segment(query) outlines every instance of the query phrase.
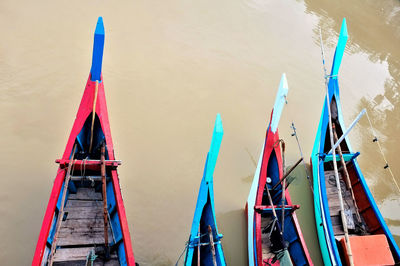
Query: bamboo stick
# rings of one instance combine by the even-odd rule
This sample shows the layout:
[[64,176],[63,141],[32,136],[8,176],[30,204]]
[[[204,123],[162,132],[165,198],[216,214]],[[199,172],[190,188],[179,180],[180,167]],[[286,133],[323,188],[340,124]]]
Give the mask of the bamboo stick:
[[109,259],[110,255],[109,249],[108,230],[108,219],[107,200],[106,179],[105,155],[105,145],[104,142],[101,148],[101,170],[102,182],[103,202],[103,209],[104,229],[105,250],[105,255],[106,259]]
[[[351,247],[349,237],[346,218],[344,212],[344,207],[340,183],[337,166],[336,155],[335,149],[333,149],[334,145],[332,125],[332,120],[331,107],[328,86],[328,78],[326,71],[325,64],[323,64],[325,77],[325,83],[326,103],[326,107],[328,111],[329,133],[330,137],[330,141],[332,149],[333,161],[334,170],[336,183],[338,191],[338,196],[340,204],[341,214],[341,218],[345,234],[345,241],[347,249],[347,254],[349,258],[350,266],[354,266],[354,264]],[[320,31],[320,38],[321,48],[323,63],[325,62],[324,56],[324,52],[322,39],[321,28]]]
[[70,179],[73,163],[75,153],[77,145],[75,143],[71,158],[69,162],[67,171],[64,183],[63,191],[60,209],[58,213],[58,217],[57,218],[55,232],[48,259],[48,265],[53,265],[54,254],[56,249],[56,244],[62,219],[64,215],[64,208],[68,186]]
[[[338,145],[337,148],[336,148],[340,157],[341,162],[343,171],[345,174],[346,179],[345,179],[347,187],[350,190],[353,202],[355,206],[357,219],[360,224],[362,223],[361,217],[359,213],[359,211],[352,186],[351,182],[347,168],[346,164],[343,157],[342,151],[340,145]],[[334,136],[336,143],[338,140],[338,138],[335,126],[333,124],[333,130]],[[334,160],[336,159],[335,157]]]
[[217,266],[216,257],[215,247],[214,245],[212,229],[210,225],[208,225],[208,230],[210,241],[210,246],[212,254],[213,264],[215,266]]
[[279,184],[281,184],[290,174],[300,163],[303,159],[304,158],[300,158],[289,170],[289,171],[286,172],[281,180],[270,189],[273,190],[277,188]]

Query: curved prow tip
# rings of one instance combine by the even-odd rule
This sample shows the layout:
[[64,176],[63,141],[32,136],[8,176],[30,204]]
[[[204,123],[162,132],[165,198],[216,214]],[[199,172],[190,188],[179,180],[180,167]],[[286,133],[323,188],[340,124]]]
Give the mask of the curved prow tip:
[[103,18],[99,16],[97,23],[94,36],[93,53],[92,57],[91,76],[91,80],[94,81],[100,81],[101,79],[102,62],[103,56],[104,45],[105,33],[104,29]]
[[331,76],[334,79],[338,78],[337,77],[338,73],[341,63],[345,49],[346,44],[348,39],[348,34],[347,27],[346,18],[344,18],[342,24],[336,49],[332,65]]
[[272,132],[275,133],[278,127],[278,126],[283,109],[284,105],[285,105],[288,92],[289,89],[288,84],[285,73],[283,73],[281,79],[278,91],[276,97],[274,105],[273,110],[272,118],[270,123],[271,129]]
[[205,175],[205,179],[207,183],[213,179],[213,175],[221,144],[223,135],[224,134],[223,129],[222,120],[220,114],[217,114],[214,127],[212,139],[209,151],[208,153],[205,171],[206,171]]

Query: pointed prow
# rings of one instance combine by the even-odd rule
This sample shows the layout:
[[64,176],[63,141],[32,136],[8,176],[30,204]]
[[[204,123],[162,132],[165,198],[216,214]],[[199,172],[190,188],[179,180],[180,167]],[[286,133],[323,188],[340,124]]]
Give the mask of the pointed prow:
[[100,81],[101,77],[102,65],[103,54],[104,44],[105,35],[104,31],[103,18],[99,16],[97,23],[94,36],[93,53],[92,57],[91,76],[91,80],[94,81]]
[[337,46],[335,52],[334,58],[333,60],[331,74],[331,78],[336,79],[337,79],[338,72],[340,67],[348,37],[348,34],[346,20],[344,17],[342,24],[339,37]]
[[278,126],[283,109],[284,106],[286,102],[286,98],[288,93],[288,85],[285,72],[284,74],[283,72],[281,79],[278,91],[276,96],[275,103],[273,108],[273,112],[271,122],[270,124],[272,133],[275,133],[278,127]]
[[223,129],[222,122],[220,114],[217,114],[214,129],[210,148],[208,153],[205,177],[205,181],[208,182],[213,180],[213,175],[221,144],[223,135]]

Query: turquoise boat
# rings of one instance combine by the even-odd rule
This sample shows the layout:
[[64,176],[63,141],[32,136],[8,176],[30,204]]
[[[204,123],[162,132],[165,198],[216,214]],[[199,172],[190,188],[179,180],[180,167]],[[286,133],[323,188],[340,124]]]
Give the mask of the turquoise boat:
[[223,135],[223,130],[221,117],[218,113],[216,119],[211,144],[207,157],[202,179],[201,182],[196,206],[186,253],[184,265],[215,265],[222,266],[226,265],[221,242],[222,236],[218,231],[215,215],[214,198],[213,179],[213,175],[220,147]]
[[[313,185],[315,217],[320,247],[323,259],[325,265],[337,265],[348,264],[352,261],[359,266],[363,256],[369,258],[369,263],[377,265],[388,265],[400,262],[400,251],[390,231],[381,214],[364,178],[356,158],[361,153],[353,151],[347,135],[337,148],[338,154],[334,156],[330,154],[331,146],[330,140],[328,103],[329,103],[332,120],[333,137],[336,133],[335,143],[346,131],[339,94],[338,73],[348,37],[346,21],[344,18],[342,25],[339,38],[334,57],[331,72],[328,77],[328,94],[329,102],[325,100],[313,149],[311,159],[313,175]],[[340,194],[337,188],[336,177],[333,166],[334,158],[339,166]],[[346,241],[344,223],[348,229],[349,241]],[[342,212],[340,201],[345,206]],[[346,223],[342,222],[342,217],[346,217]],[[338,194],[342,196],[341,201]]]

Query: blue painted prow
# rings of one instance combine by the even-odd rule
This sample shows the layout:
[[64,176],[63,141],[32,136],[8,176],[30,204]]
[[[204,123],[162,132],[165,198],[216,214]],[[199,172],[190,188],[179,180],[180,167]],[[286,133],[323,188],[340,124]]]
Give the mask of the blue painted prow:
[[220,114],[217,114],[213,132],[212,140],[208,154],[207,164],[205,168],[205,181],[208,182],[212,181],[216,163],[218,156],[223,135],[223,129],[222,122]]
[[273,108],[273,112],[271,122],[271,130],[274,134],[276,132],[284,106],[286,102],[286,99],[288,91],[288,85],[285,73],[283,73],[281,79],[278,91],[276,96],[275,103]]
[[331,76],[333,79],[337,79],[338,72],[340,67],[348,37],[347,26],[346,20],[344,17],[342,24],[339,37],[337,46],[336,48],[334,57],[332,65]]
[[94,36],[93,53],[92,57],[91,76],[91,80],[94,81],[100,81],[101,77],[102,68],[102,64],[104,45],[105,33],[104,29],[103,18],[99,16],[97,23]]

